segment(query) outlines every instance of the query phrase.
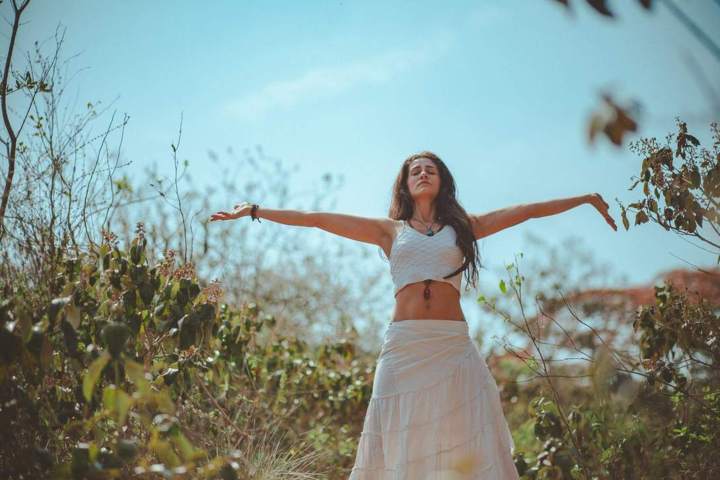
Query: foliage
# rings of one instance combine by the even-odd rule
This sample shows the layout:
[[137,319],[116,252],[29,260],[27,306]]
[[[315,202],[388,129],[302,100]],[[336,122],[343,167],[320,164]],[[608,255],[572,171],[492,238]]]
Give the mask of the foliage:
[[[290,472],[307,479],[324,470],[331,479],[344,474],[352,463],[361,420],[372,384],[372,355],[363,352],[353,322],[364,319],[372,332],[372,316],[385,305],[377,299],[383,287],[376,274],[354,276],[358,293],[351,292],[336,271],[349,270],[358,255],[339,244],[326,241],[313,253],[298,231],[287,230],[280,236],[271,224],[248,232],[248,225],[216,225],[212,231],[196,218],[216,203],[251,197],[281,208],[296,198],[289,194],[290,170],[261,152],[232,162],[235,171],[223,170],[220,194],[179,188],[187,172],[188,160],[178,176],[178,140],[172,144],[175,177],[168,181],[150,171],[154,197],[143,189],[147,182],[116,176],[122,167],[119,147],[111,153],[109,134],[127,124],[114,125],[115,115],[99,137],[91,134],[88,126],[99,118],[95,101],[72,120],[58,114],[64,90],[59,59],[62,35],[53,54],[47,58],[37,46],[28,68],[39,68],[24,87],[32,124],[18,141],[17,170],[10,198],[0,252],[0,445],[0,476],[10,478],[43,478],[53,472],[58,478],[169,477],[275,478]],[[338,179],[327,173],[311,192],[314,209],[322,208],[327,192],[337,187]],[[231,285],[221,290],[215,281],[202,288],[200,278],[215,278],[218,274]],[[318,327],[335,330],[329,339],[317,339]],[[177,268],[173,247],[190,260]],[[128,249],[119,248],[117,235],[107,232],[113,223]],[[149,224],[133,233],[134,217]],[[284,256],[273,264],[266,259],[279,251]],[[374,346],[376,338],[366,335],[363,341]]]
[[[508,348],[512,355],[494,369],[508,407],[505,412],[514,428],[517,450],[515,455],[516,465],[522,477],[527,479],[656,478],[700,479],[716,477],[720,472],[720,462],[714,453],[720,445],[720,374],[717,340],[720,333],[719,305],[668,283],[654,288],[654,303],[636,308],[632,325],[638,358],[633,361],[608,338],[597,317],[577,318],[578,325],[590,330],[592,341],[576,347],[577,361],[556,357],[564,342],[554,343],[549,329],[537,329],[525,305],[520,323],[506,312],[496,310],[498,299],[484,296],[480,299],[491,311],[507,316],[506,320],[521,327],[524,323],[529,345],[523,349]],[[524,296],[520,294],[527,277],[535,277],[535,272],[520,275],[516,264],[507,266],[511,280],[498,286],[501,298],[513,294],[522,305]],[[554,317],[551,321],[569,338],[579,338],[571,324]],[[512,357],[521,361],[512,367]]]
[[711,132],[713,140],[712,149],[701,147],[698,138],[688,132],[687,124],[677,119],[678,133],[666,136],[666,145],[660,145],[655,138],[645,139],[632,143],[630,147],[632,151],[644,157],[640,170],[640,175],[630,187],[631,191],[641,182],[643,186],[643,198],[624,207],[621,203],[623,223],[627,231],[630,225],[627,215],[629,209],[636,211],[634,222],[637,225],[653,220],[667,231],[673,231],[682,235],[695,237],[715,249],[720,264],[720,244],[710,238],[701,229],[705,227],[720,235],[720,131],[716,122],[711,123]]
[[259,439],[258,432],[287,432],[279,445],[292,456],[326,450],[332,453],[314,458],[313,469],[348,467],[354,458],[354,439],[371,390],[372,362],[345,339],[311,350],[306,343],[275,331],[275,317],[261,313],[254,303],[235,310],[220,302],[220,285],[199,286],[192,263],[177,267],[171,251],[160,264],[149,265],[142,224],[128,249],[122,251],[111,234],[90,254],[66,259],[58,279],[56,297],[41,311],[13,285],[5,284],[1,307],[0,420],[2,427],[0,469],[10,478],[51,472],[60,478],[124,478],[133,473],[148,477],[215,478],[223,468],[223,478],[255,478],[259,460],[244,456]]
[[[518,403],[509,413],[512,420],[529,413],[533,423],[535,439],[517,434],[516,464],[524,479],[655,478],[702,479],[720,477],[720,461],[715,453],[720,446],[720,348],[720,305],[716,297],[708,298],[695,289],[682,288],[670,281],[652,287],[652,302],[627,309],[628,301],[611,301],[607,299],[635,298],[635,292],[604,289],[571,290],[575,288],[561,274],[553,286],[554,294],[536,286],[546,272],[521,273],[517,262],[506,267],[509,277],[498,284],[499,296],[482,295],[479,300],[526,338],[525,348],[508,348],[512,358],[518,359],[525,368],[515,368],[504,382]],[[694,235],[705,241],[702,228],[717,229],[717,167],[720,157],[717,124],[711,124],[714,142],[712,151],[700,148],[700,140],[688,133],[686,123],[678,121],[679,132],[673,146],[660,147],[655,139],[643,139],[634,146],[644,157],[639,182],[644,182],[645,199],[629,206],[655,215],[658,224],[681,235]],[[525,303],[529,286],[539,312],[535,315]],[[651,202],[661,203],[673,213],[666,219],[656,215],[660,207]],[[697,268],[711,282],[717,280],[717,272]],[[508,299],[520,304],[516,311],[500,307]],[[560,352],[575,354],[580,362],[558,358]],[[622,326],[632,325],[632,332],[623,331]],[[562,305],[570,316],[560,316]],[[512,383],[524,384],[524,393]],[[526,432],[526,421],[518,430]],[[675,138],[669,134],[668,145]]]
[[[535,433],[544,443],[534,465],[525,469],[523,478],[674,478],[693,479],[714,478],[720,475],[720,461],[714,453],[720,446],[720,382],[717,352],[707,350],[714,346],[720,319],[709,305],[701,304],[679,316],[674,309],[687,305],[687,297],[669,287],[657,288],[656,304],[639,309],[634,327],[642,333],[642,357],[647,370],[639,373],[646,378],[639,389],[628,386],[634,381],[610,364],[603,374],[601,368],[595,368],[594,378],[602,384],[593,386],[594,399],[572,405],[567,414],[562,413],[558,403],[541,396],[532,402],[529,411],[535,422]],[[678,322],[696,327],[683,329]],[[691,370],[694,376],[690,382],[686,376]]]

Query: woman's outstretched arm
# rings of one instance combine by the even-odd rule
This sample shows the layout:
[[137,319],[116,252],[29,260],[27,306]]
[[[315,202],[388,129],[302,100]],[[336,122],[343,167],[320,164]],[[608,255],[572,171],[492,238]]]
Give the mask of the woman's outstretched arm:
[[483,214],[475,215],[469,215],[473,226],[473,231],[476,239],[488,236],[532,218],[538,218],[557,214],[586,203],[593,205],[603,216],[607,222],[613,229],[618,230],[614,220],[608,213],[608,205],[598,193],[584,195],[535,203],[517,205],[508,207]]
[[[371,218],[337,213],[293,210],[285,209],[274,209],[259,207],[256,212],[257,217],[275,222],[293,226],[316,227],[334,234],[362,242],[383,246],[388,242],[388,238],[391,242],[394,225],[394,221],[388,218]],[[223,220],[230,220],[250,215],[251,204],[245,202],[235,206],[234,212],[218,212],[210,216],[210,221]]]

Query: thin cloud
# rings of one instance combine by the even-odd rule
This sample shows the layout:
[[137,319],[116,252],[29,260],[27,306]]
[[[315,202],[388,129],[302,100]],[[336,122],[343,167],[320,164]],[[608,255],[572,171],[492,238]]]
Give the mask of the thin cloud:
[[426,45],[412,50],[393,50],[380,55],[339,65],[315,68],[296,78],[275,81],[244,97],[230,102],[225,107],[225,113],[234,118],[254,120],[273,111],[289,108],[301,102],[327,97],[352,90],[357,87],[370,84],[382,84],[411,69],[430,62],[442,55],[448,48],[451,42],[450,34],[443,34]]

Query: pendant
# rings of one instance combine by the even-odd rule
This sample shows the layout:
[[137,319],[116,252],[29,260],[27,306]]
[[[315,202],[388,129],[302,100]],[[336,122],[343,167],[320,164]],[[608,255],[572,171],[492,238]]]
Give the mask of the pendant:
[[428,227],[428,231],[427,229],[426,234],[428,236],[433,236],[434,234],[434,233],[431,228]]
[[429,300],[431,295],[429,285],[431,281],[432,280],[425,280],[424,282],[426,286],[423,292],[423,297],[424,295],[425,300]]

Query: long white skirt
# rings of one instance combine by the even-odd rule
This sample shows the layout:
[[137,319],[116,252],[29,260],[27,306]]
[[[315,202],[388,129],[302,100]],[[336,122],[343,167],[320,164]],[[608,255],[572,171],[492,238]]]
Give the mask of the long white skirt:
[[496,383],[475,343],[469,335],[468,324],[464,321],[438,319],[393,321],[387,327],[376,367],[372,394],[366,413],[354,464],[349,480],[500,480],[519,479],[512,457],[515,446],[503,412]]

